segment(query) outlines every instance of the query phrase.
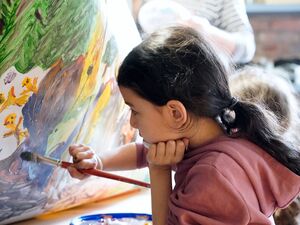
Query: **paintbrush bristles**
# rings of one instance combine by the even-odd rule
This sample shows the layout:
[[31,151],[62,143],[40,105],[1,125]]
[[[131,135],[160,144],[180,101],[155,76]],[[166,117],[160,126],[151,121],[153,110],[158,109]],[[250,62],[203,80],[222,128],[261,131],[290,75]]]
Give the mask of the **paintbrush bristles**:
[[52,165],[59,166],[61,165],[61,161],[59,160],[54,159],[39,155],[36,153],[25,151],[20,154],[20,157],[24,160],[33,162],[37,163],[41,163],[40,162]]
[[38,160],[38,159],[37,155],[31,152],[25,151],[26,152],[22,152],[20,155],[20,156],[22,159],[23,160],[37,162]]

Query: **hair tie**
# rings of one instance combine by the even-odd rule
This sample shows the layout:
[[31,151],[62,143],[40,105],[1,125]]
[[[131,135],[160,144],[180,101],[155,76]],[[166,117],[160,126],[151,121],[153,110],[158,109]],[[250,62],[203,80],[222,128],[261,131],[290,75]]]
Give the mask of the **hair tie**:
[[233,109],[236,104],[237,104],[239,100],[235,97],[232,97],[230,105],[227,107],[225,107],[231,110]]
[[219,115],[215,118],[216,120],[227,134],[231,136],[239,132],[239,129],[237,128],[235,123],[236,119],[236,113],[234,109],[233,109],[238,102],[238,99],[234,97],[232,97],[231,102],[229,106],[224,108]]

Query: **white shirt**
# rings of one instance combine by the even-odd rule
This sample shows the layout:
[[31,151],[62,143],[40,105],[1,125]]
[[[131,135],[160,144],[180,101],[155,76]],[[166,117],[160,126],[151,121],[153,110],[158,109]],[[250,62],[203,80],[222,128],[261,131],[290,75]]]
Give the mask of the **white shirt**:
[[[235,40],[236,44],[236,49],[232,57],[234,62],[242,63],[250,61],[253,57],[255,50],[255,42],[252,28],[247,15],[244,1],[242,0],[183,0],[149,0],[145,1],[154,3],[149,7],[150,4],[144,4],[141,8],[139,15],[139,22],[143,30],[147,32],[147,27],[155,28],[159,28],[170,21],[176,22],[176,17],[187,17],[187,11],[197,16],[205,18],[210,22],[210,24],[222,30],[229,32]],[[181,8],[171,4],[173,2],[180,4]],[[167,9],[168,4],[174,6],[173,9]]]

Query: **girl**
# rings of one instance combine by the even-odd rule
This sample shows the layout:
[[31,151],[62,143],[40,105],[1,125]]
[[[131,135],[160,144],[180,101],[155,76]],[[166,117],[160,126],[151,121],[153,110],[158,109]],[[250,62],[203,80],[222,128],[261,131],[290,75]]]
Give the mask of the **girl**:
[[[68,168],[73,177],[84,178],[76,168],[97,168],[108,170],[130,169],[148,166],[150,174],[153,221],[155,225],[199,224],[204,225],[223,225],[270,224],[268,219],[277,207],[285,207],[299,194],[300,182],[300,161],[299,154],[295,149],[284,142],[276,132],[277,128],[273,118],[252,102],[240,101],[232,97],[228,86],[227,75],[223,65],[205,40],[195,30],[185,27],[168,27],[152,34],[130,52],[121,65],[117,79],[123,98],[132,111],[130,122],[133,127],[137,128],[145,141],[149,143],[149,148],[133,143],[121,147],[118,154],[100,160],[88,146],[80,145],[70,146],[69,152],[75,159],[75,167]],[[175,186],[172,191],[171,169],[175,169]]]

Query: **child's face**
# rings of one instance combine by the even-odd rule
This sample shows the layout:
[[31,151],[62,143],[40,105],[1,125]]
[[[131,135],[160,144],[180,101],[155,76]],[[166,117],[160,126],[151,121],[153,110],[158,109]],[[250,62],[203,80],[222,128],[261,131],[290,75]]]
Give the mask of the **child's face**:
[[146,100],[142,98],[133,91],[131,89],[120,86],[120,90],[122,95],[124,99],[126,104],[130,107],[131,111],[130,123],[132,127],[138,129],[140,134],[146,142],[151,143],[156,143],[161,141],[165,141],[177,138],[173,136],[174,133],[166,121],[167,121],[166,116],[163,112],[163,106],[157,106]]

